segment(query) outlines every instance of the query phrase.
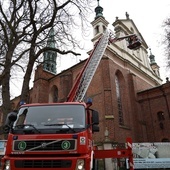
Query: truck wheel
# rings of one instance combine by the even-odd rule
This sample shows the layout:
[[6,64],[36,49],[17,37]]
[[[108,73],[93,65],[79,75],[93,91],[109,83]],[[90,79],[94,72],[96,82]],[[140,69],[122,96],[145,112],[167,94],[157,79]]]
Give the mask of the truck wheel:
[[93,159],[93,166],[92,170],[98,170],[98,160],[97,159]]

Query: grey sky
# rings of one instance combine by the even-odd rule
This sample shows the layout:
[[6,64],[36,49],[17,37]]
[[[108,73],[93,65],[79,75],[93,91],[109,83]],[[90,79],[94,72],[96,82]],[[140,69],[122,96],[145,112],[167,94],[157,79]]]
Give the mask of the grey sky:
[[[125,19],[126,18],[125,13],[128,12],[130,19],[132,19],[145,40],[148,46],[151,48],[152,52],[155,56],[156,61],[157,63],[160,67],[161,78],[163,79],[163,82],[165,82],[165,77],[166,77],[170,76],[166,71],[165,73],[165,65],[163,48],[162,41],[163,36],[164,32],[162,25],[164,20],[168,17],[170,17],[170,0],[141,0],[143,1],[135,0],[100,0],[100,6],[102,6],[104,10],[103,14],[106,20],[110,23],[108,27],[113,29],[112,24],[117,16],[121,19]],[[92,49],[93,45],[92,46],[91,40],[93,36],[93,31],[92,27],[89,31],[89,35],[86,39],[86,41],[82,40],[85,45],[86,50],[82,51],[78,50],[78,52],[82,53],[82,57],[77,57],[73,56],[67,57],[67,62],[65,61],[65,57],[58,57],[57,62],[57,72],[59,72],[79,62],[79,59],[84,59],[88,57],[87,52]],[[19,95],[21,87],[17,85],[12,82],[12,86],[14,87],[12,91],[13,96],[15,96]],[[95,11],[91,16],[89,20],[93,22],[95,15]],[[97,0],[96,1],[96,7],[97,5]]]

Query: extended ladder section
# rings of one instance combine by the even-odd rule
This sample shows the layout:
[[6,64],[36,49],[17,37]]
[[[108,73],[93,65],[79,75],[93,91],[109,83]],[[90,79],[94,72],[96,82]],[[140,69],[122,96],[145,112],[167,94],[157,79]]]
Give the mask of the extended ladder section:
[[108,44],[108,43],[112,43],[125,39],[129,42],[128,48],[132,50],[138,49],[141,45],[141,41],[140,40],[135,34],[127,35],[122,37],[116,38],[117,37],[112,38],[111,35],[111,31],[110,33],[107,29],[105,32],[99,39],[96,43],[94,48],[90,56],[87,60],[83,68],[77,78],[75,83],[68,96],[67,99],[68,102],[79,101],[83,101],[88,88],[91,81],[99,64],[102,57],[103,56]]
[[109,38],[109,34],[110,34],[108,30],[106,30],[105,34],[102,35],[100,39],[99,39],[95,45],[94,49],[91,54],[89,58],[87,60],[84,67],[83,68],[77,79],[75,84],[69,94],[68,97],[67,101],[83,101],[86,92],[93,77],[98,66],[108,44]]

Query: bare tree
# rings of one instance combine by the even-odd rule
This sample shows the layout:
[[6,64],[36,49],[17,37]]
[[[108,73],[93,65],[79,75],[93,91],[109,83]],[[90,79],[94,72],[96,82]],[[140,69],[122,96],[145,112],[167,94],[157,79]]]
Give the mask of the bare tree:
[[166,62],[167,60],[166,65],[168,70],[170,70],[170,18],[169,18],[165,20],[163,25],[164,27],[165,33],[164,38],[164,42],[163,43],[165,44],[165,48]]
[[[40,56],[44,52],[48,50],[52,50],[57,52],[63,55],[70,53],[75,55],[79,55],[73,50],[78,46],[80,49],[79,42],[75,36],[74,31],[81,28],[84,32],[88,25],[87,15],[91,12],[91,7],[93,0],[67,0],[65,1],[57,0],[8,0],[8,1],[0,0],[0,45],[0,85],[2,85],[2,100],[3,102],[2,107],[5,119],[7,113],[11,110],[10,97],[10,85],[11,69],[19,67],[24,71],[24,77],[22,87],[21,96],[21,100],[28,101],[29,84],[31,76],[32,71],[36,61]],[[57,48],[46,47],[45,44],[49,31],[53,27],[56,32],[55,38],[57,42]],[[22,62],[23,58],[25,62],[24,67]]]

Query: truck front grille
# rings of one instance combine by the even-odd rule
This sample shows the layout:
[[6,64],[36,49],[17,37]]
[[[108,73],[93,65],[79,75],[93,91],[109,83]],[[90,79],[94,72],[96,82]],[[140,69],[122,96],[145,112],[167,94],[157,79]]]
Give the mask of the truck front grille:
[[72,165],[72,161],[70,160],[16,160],[15,163],[15,167],[18,168],[70,168]]
[[14,146],[13,150],[16,151],[56,151],[71,150],[75,150],[76,142],[74,139],[70,139],[68,140],[30,140],[20,141],[18,140],[14,141]]

